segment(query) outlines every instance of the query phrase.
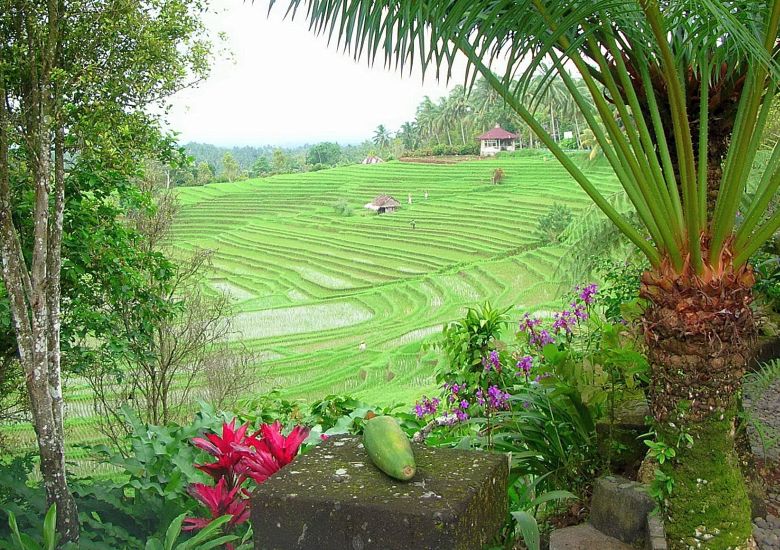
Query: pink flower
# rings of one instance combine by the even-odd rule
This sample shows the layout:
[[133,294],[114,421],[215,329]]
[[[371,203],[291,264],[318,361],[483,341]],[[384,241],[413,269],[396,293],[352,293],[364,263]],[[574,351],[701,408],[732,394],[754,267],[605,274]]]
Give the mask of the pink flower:
[[300,446],[308,436],[309,429],[297,425],[287,436],[282,435],[282,424],[277,420],[273,425],[264,424],[261,426],[262,438],[261,443],[265,444],[267,448],[278,462],[280,467],[287,465],[297,456]]
[[255,437],[246,435],[248,424],[243,425],[235,429],[235,419],[229,423],[224,423],[222,429],[222,437],[215,434],[206,434],[206,438],[195,438],[191,441],[195,446],[216,457],[217,461],[212,463],[196,465],[197,468],[206,473],[215,479],[232,476],[234,469],[243,456],[243,452],[239,450],[254,447],[260,443]]
[[226,480],[222,477],[214,487],[200,483],[190,485],[190,492],[192,496],[206,507],[211,517],[207,518],[188,518],[184,520],[185,525],[181,530],[186,531],[198,530],[204,528],[213,520],[225,515],[233,516],[227,524],[228,529],[247,521],[249,513],[248,501],[243,498],[247,495],[239,486],[228,489]]
[[[261,483],[293,460],[298,453],[300,446],[309,434],[309,428],[295,427],[287,437],[281,434],[281,425],[278,421],[271,425],[263,424],[258,432],[251,437],[252,446],[233,445],[236,451],[240,453],[241,459],[235,466],[235,472],[250,477],[257,483]],[[253,437],[262,432],[262,438],[258,440]]]

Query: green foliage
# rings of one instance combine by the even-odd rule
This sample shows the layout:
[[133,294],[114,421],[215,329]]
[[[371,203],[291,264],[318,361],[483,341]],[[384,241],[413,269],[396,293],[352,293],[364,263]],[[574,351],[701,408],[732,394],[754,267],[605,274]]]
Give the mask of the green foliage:
[[[210,522],[208,526],[202,529],[196,534],[183,542],[177,543],[181,535],[181,526],[187,514],[181,514],[172,520],[162,540],[155,537],[148,539],[145,546],[145,550],[205,550],[218,549],[238,539],[237,535],[222,535],[220,528],[231,519],[230,515],[222,516]],[[248,550],[252,548],[251,544],[242,544],[236,550]]]
[[570,208],[564,205],[556,203],[542,216],[538,219],[537,229],[544,241],[548,243],[555,243],[559,242],[560,237],[564,231],[568,228],[572,221],[573,217],[573,213]]
[[648,456],[662,465],[668,460],[673,458],[677,455],[675,448],[666,444],[662,441],[655,441],[645,440],[644,443],[649,447]]
[[336,166],[341,160],[342,153],[341,148],[337,143],[329,142],[322,142],[311,147],[306,154],[306,164],[311,165],[320,165],[324,167]]
[[547,503],[577,499],[576,495],[568,491],[561,490],[538,493],[538,486],[543,477],[537,477],[529,482],[527,478],[523,478],[513,475],[510,480],[509,494],[511,514],[515,527],[515,534],[521,536],[528,550],[540,550],[540,531],[537,518],[538,513]]
[[777,255],[775,243],[772,247],[766,247],[760,251],[752,258],[751,263],[754,269],[756,280],[754,288],[760,300],[772,311],[780,314],[780,256]]
[[634,262],[628,261],[623,262],[602,258],[595,263],[595,271],[603,282],[599,294],[600,303],[604,305],[605,309],[604,313],[608,321],[617,322],[623,320],[631,322],[636,319],[641,311],[640,306],[639,292],[641,275],[650,266],[643,261]]
[[342,199],[334,203],[333,208],[336,213],[340,216],[348,217],[353,215],[353,209],[349,205],[346,200]]
[[448,368],[440,372],[437,376],[437,381],[454,380],[460,382],[473,382],[473,376],[482,370],[482,359],[493,349],[503,330],[507,327],[509,320],[508,314],[509,308],[497,309],[487,302],[476,308],[468,308],[465,317],[444,327],[442,347],[446,357]]
[[223,157],[222,162],[222,172],[219,176],[230,182],[240,179],[241,175],[241,169],[239,164],[230,152],[226,152]]
[[29,535],[20,532],[13,512],[9,512],[8,519],[15,550],[55,550],[59,536],[56,531],[56,504],[52,504],[44,517],[42,533],[42,543],[38,543],[34,538]]
[[252,165],[250,171],[250,175],[253,177],[258,177],[265,176],[270,174],[272,170],[271,164],[269,160],[266,156],[260,156]]
[[567,138],[559,141],[558,144],[562,149],[566,150],[577,149],[577,140],[574,138]]
[[[143,547],[146,540],[148,548],[164,547],[202,549],[215,548],[235,538],[221,538],[218,521],[205,535],[199,534],[179,543],[181,521],[195,508],[195,503],[187,491],[188,484],[207,481],[208,477],[193,466],[203,458],[203,453],[189,443],[192,438],[202,436],[204,432],[218,430],[231,414],[219,414],[205,404],[189,424],[182,426],[172,423],[166,426],[155,426],[141,423],[129,408],[123,411],[132,430],[127,439],[127,446],[120,450],[103,446],[92,449],[96,459],[112,465],[118,470],[111,478],[79,477],[72,481],[72,488],[79,508],[82,527],[80,547],[84,550],[122,549],[133,550]],[[45,511],[45,500],[42,487],[26,483],[34,464],[31,456],[15,458],[0,468],[0,508],[13,515],[22,531],[28,531],[39,526]],[[250,540],[244,531],[243,540]],[[5,534],[0,528],[0,538]]]

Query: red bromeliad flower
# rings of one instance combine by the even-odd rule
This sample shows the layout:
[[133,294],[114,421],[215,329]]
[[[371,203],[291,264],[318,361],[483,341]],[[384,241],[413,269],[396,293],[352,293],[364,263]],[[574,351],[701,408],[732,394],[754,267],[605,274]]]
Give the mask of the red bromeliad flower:
[[[232,518],[226,525],[228,531],[247,520],[249,515],[248,500],[249,493],[241,487],[247,476],[260,484],[294,459],[309,432],[308,428],[295,427],[288,436],[282,435],[282,425],[278,421],[271,425],[265,424],[254,434],[247,435],[248,423],[236,428],[235,420],[223,424],[221,437],[216,434],[206,434],[206,438],[195,438],[191,441],[195,446],[216,457],[218,461],[207,464],[196,464],[196,468],[200,469],[218,481],[215,487],[199,483],[190,485],[190,493],[209,510],[212,518],[186,518],[183,530],[188,531],[204,528],[214,519],[227,514]],[[228,544],[225,549],[232,550],[232,546]]]
[[204,528],[213,520],[227,514],[232,516],[231,520],[226,524],[229,529],[246,521],[250,513],[247,500],[245,500],[246,492],[237,486],[231,489],[227,488],[227,481],[223,478],[218,481],[217,486],[211,486],[200,483],[196,483],[190,486],[190,492],[194,498],[203,504],[208,510],[211,516],[210,518],[187,518],[183,521],[186,525],[181,530],[188,531]]
[[243,457],[236,467],[236,472],[251,477],[256,483],[262,483],[273,474],[291,462],[297,454],[301,444],[306,438],[309,432],[308,428],[295,427],[287,437],[281,434],[282,425],[277,421],[273,425],[263,424],[260,429],[253,437],[262,433],[262,437],[252,449],[247,446],[235,447],[241,450]]
[[310,429],[299,426],[295,427],[288,436],[283,436],[281,432],[282,428],[280,421],[276,421],[273,425],[263,424],[260,430],[263,437],[261,441],[266,444],[267,448],[278,462],[280,467],[282,467],[290,463],[298,453],[301,444],[307,437]]
[[271,453],[263,446],[255,452],[245,453],[241,460],[236,466],[236,472],[244,476],[248,476],[257,483],[261,483],[268,479],[270,476],[280,470],[281,466]]
[[[248,424],[243,425],[235,429],[235,419],[229,423],[223,423],[222,438],[216,434],[206,434],[207,439],[195,437],[192,441],[195,446],[216,457],[217,461],[213,463],[196,465],[197,468],[203,471],[215,479],[226,477],[232,477],[236,466],[245,453],[240,449],[254,447],[260,443],[254,436],[247,436]],[[231,480],[233,485],[240,484],[241,480]]]

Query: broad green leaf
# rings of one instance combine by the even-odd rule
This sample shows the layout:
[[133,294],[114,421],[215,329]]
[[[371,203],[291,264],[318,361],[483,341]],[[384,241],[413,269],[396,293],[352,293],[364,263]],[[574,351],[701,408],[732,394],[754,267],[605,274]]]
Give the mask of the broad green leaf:
[[166,531],[165,540],[165,550],[172,550],[173,547],[181,532],[181,527],[185,518],[187,514],[183,513],[172,520],[171,523]]
[[536,519],[529,513],[525,511],[518,511],[511,514],[517,523],[517,528],[520,532],[526,545],[529,550],[540,550],[540,535],[538,525]]
[[48,510],[44,519],[43,532],[44,548],[47,550],[55,550],[57,540],[56,521],[56,509],[57,511],[56,503],[53,503]]

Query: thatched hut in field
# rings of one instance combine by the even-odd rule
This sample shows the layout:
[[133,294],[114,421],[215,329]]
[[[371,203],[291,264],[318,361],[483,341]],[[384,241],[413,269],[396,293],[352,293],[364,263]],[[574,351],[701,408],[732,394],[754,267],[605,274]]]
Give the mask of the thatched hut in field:
[[388,195],[378,195],[372,202],[365,205],[366,208],[376,211],[379,214],[393,212],[400,206],[400,202]]
[[379,157],[375,155],[368,155],[362,162],[362,164],[377,164],[385,162]]

